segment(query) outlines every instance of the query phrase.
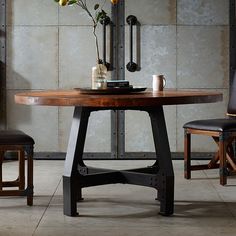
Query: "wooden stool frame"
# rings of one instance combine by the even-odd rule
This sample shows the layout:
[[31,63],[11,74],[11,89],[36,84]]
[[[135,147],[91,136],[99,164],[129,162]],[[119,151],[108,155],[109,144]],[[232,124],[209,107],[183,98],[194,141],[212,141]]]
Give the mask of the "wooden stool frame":
[[[236,137],[236,132],[225,132],[213,131],[201,130],[197,129],[185,128],[184,149],[184,176],[187,180],[191,178],[191,171],[197,170],[212,169],[219,168],[220,182],[221,185],[227,185],[227,175],[236,173],[236,162],[233,157],[234,153],[233,154],[232,144]],[[191,165],[191,134],[206,135],[212,137],[216,143],[218,147],[218,151],[216,152],[214,156],[207,165]]]
[[[0,196],[27,196],[27,205],[32,206],[33,204],[33,145],[0,145]],[[19,169],[19,175],[17,179],[12,181],[3,181],[2,174],[2,166],[4,158],[4,154],[8,151],[13,151],[18,153]],[[25,157],[27,157],[27,184],[25,188],[25,185]],[[8,187],[18,187],[18,189],[12,190],[6,190],[3,188],[7,188]]]

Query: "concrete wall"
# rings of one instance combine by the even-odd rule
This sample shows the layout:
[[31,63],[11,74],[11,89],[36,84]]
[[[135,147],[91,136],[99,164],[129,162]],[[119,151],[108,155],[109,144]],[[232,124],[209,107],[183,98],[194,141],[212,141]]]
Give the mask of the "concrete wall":
[[[53,0],[12,0],[7,2],[7,113],[7,124],[9,128],[19,128],[32,135],[36,142],[36,151],[66,151],[67,142],[72,115],[72,108],[43,107],[28,107],[15,104],[13,98],[15,93],[27,90],[70,88],[85,86],[90,86],[91,67],[95,64],[95,51],[91,23],[84,12],[75,7],[65,8],[58,7]],[[172,151],[183,151],[183,131],[182,126],[185,122],[195,119],[224,117],[228,96],[228,20],[229,16],[228,5],[228,0],[126,0],[126,15],[135,14],[141,23],[142,68],[141,72],[131,73],[126,71],[126,78],[130,80],[132,84],[151,87],[152,74],[162,73],[167,76],[167,88],[191,88],[224,92],[224,102],[215,104],[172,106],[165,108],[170,142]],[[126,151],[153,151],[154,149],[148,117],[145,113],[135,112],[126,112]],[[86,151],[95,151],[106,152],[110,151],[110,112],[100,112],[96,114],[92,114],[86,142]],[[197,137],[194,141],[194,151],[214,151],[215,145],[207,139]],[[110,5],[108,0],[107,11],[110,12]],[[93,4],[99,1],[91,0]]]

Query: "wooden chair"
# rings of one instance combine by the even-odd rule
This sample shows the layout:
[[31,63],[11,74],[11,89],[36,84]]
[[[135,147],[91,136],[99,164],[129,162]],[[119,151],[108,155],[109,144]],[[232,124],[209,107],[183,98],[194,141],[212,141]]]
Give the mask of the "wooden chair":
[[[0,196],[27,196],[27,205],[32,206],[33,204],[33,152],[34,140],[29,136],[21,131],[17,130],[5,130],[0,132]],[[19,164],[19,174],[17,179],[12,181],[3,181],[2,172],[2,167],[4,159],[4,154],[8,151],[12,151],[17,153]],[[25,188],[25,157],[27,157],[27,184]],[[12,187],[16,187],[19,189],[12,189]]]
[[[236,138],[236,73],[235,73],[231,91],[228,105],[227,114],[227,118],[221,119],[196,120],[187,123],[183,126],[185,131],[184,146],[184,175],[186,179],[191,179],[191,171],[198,170],[208,169],[219,168],[220,182],[221,186],[227,184],[227,175],[236,173],[236,161],[234,157],[234,152],[232,144]],[[214,139],[218,147],[218,151],[216,152],[214,156],[207,165],[191,165],[191,134],[196,134],[210,136]]]

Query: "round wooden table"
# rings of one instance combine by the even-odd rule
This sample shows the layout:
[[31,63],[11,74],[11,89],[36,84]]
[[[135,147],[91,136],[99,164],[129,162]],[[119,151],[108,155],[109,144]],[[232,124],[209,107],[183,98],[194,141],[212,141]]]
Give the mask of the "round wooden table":
[[40,91],[21,93],[15,95],[15,99],[16,103],[28,105],[37,105],[60,106],[72,106],[95,107],[109,107],[113,108],[126,107],[153,107],[161,105],[191,104],[196,103],[207,103],[221,101],[222,99],[222,94],[218,92],[201,91],[187,90],[166,90],[162,92],[153,92],[152,90],[148,90],[145,92],[138,93],[120,94],[84,94],[79,91],[75,90],[53,90],[49,91]]
[[[75,107],[65,163],[65,167],[63,179],[64,215],[77,216],[77,201],[82,198],[82,188],[92,186],[115,183],[125,183],[146,186],[154,188],[158,190],[157,198],[160,202],[160,214],[165,215],[169,215],[173,214],[174,204],[174,175],[163,109],[163,105],[193,104],[196,103],[210,103],[222,100],[222,94],[217,92],[180,90],[166,90],[162,92],[154,92],[151,90],[139,93],[119,94],[83,94],[76,90],[57,90],[53,91],[44,91],[20,93],[15,95],[15,99],[16,103],[30,105],[65,106],[73,106]],[[89,117],[90,113],[99,110],[141,110],[149,113],[151,122],[156,154],[156,162],[151,166],[138,169],[121,170],[108,170],[88,167],[84,163],[82,158]]]

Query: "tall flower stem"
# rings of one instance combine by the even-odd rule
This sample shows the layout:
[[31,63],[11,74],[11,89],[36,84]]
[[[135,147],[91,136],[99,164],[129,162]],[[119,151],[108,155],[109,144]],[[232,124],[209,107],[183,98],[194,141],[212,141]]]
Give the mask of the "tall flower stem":
[[93,33],[95,40],[96,54],[97,58],[97,62],[99,65],[100,59],[99,48],[98,43],[98,39],[96,33],[97,23],[96,21],[88,9],[86,3],[86,1],[80,0],[76,3],[76,4],[86,11],[88,15],[92,20],[93,24]]
[[96,28],[97,27],[93,26],[93,34],[95,38],[96,53],[97,55],[97,61],[98,65],[100,61],[99,49],[98,44],[98,39],[96,33]]

